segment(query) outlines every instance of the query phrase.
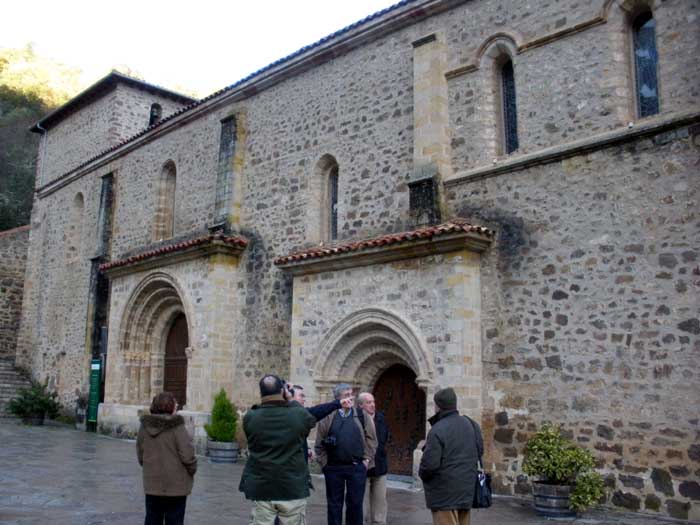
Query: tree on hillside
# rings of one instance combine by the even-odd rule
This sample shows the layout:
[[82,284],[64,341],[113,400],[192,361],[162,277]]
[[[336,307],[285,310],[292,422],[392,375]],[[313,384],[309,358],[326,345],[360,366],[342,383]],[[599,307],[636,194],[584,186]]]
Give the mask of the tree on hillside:
[[80,91],[78,80],[80,71],[36,56],[30,45],[22,49],[0,49],[0,231],[27,224],[30,219],[39,136],[30,132],[29,128],[49,112]]

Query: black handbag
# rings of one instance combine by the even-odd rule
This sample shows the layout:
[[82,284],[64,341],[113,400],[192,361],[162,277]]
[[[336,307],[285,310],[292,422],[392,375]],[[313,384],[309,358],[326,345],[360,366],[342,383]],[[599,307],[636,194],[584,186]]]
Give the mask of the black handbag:
[[[479,454],[477,477],[476,478],[472,508],[489,508],[492,504],[491,475],[485,471],[483,467],[481,454]],[[472,419],[467,417],[473,428],[476,437],[477,429]]]

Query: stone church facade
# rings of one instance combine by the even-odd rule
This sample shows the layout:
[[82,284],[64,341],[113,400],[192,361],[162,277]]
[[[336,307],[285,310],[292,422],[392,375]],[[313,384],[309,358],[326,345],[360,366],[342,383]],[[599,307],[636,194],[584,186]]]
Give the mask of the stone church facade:
[[200,445],[214,394],[223,387],[241,410],[255,402],[260,375],[272,371],[305,386],[312,402],[325,400],[338,380],[373,391],[393,426],[392,472],[410,475],[413,449],[425,435],[436,389],[453,385],[462,411],[481,422],[487,444],[486,461],[500,493],[524,495],[531,489],[521,469],[525,442],[543,422],[558,422],[570,436],[593,452],[609,486],[608,503],[639,511],[700,520],[700,379],[696,360],[700,351],[698,178],[700,143],[698,4],[695,0],[611,0],[514,3],[494,0],[412,0],[370,16],[198,102],[114,72],[35,125],[41,141],[16,361],[50,383],[67,406],[88,389],[89,359],[101,356],[107,367],[98,428],[121,436],[135,431],[139,413],[160,389],[175,390]]

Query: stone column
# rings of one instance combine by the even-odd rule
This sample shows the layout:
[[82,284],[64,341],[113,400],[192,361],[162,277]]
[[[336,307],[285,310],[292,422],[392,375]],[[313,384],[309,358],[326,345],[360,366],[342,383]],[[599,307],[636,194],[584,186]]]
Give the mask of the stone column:
[[447,48],[444,36],[441,32],[436,32],[413,42],[414,54],[414,179],[419,180],[437,176],[441,179],[449,178],[452,174],[449,125],[447,81],[445,75],[447,68]]

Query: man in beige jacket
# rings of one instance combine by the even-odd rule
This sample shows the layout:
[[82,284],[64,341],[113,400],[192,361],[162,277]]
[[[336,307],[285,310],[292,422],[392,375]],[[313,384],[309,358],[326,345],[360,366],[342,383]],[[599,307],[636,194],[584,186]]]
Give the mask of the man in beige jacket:
[[[373,468],[377,442],[374,420],[359,409],[345,406],[318,422],[315,449],[317,460],[322,466],[326,484],[328,525],[341,525],[343,505],[346,502],[346,525],[363,525],[363,501],[368,468]],[[344,382],[334,388],[334,397],[341,401],[353,397],[352,387]]]

